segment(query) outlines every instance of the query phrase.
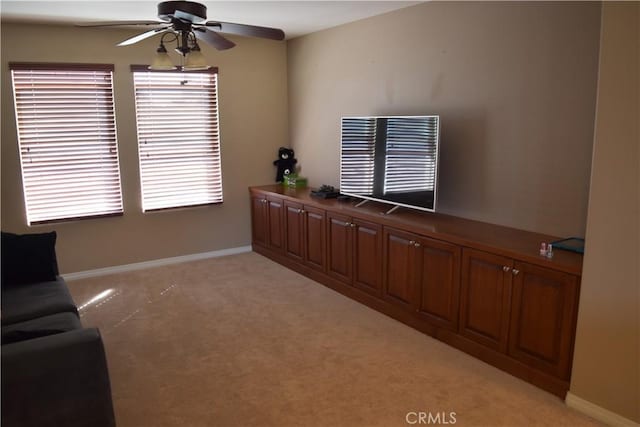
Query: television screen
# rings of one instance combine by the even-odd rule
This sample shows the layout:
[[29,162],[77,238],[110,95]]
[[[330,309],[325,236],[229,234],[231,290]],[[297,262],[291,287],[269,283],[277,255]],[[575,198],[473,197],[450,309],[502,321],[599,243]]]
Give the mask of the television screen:
[[348,117],[342,118],[341,149],[340,192],[346,195],[429,211],[435,211],[437,187],[439,147],[439,116],[425,116]]

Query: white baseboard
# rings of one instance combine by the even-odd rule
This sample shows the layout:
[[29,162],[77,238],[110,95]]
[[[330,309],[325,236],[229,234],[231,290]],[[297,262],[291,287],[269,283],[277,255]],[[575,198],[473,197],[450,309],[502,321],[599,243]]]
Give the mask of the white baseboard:
[[606,424],[613,427],[640,427],[640,424],[608,410],[568,392],[565,399],[566,405],[580,412]]
[[231,248],[207,252],[154,260],[122,265],[70,273],[62,275],[65,280],[69,281],[93,277],[97,277],[107,275],[144,269],[186,262],[219,257],[249,252],[252,250],[251,246],[243,246],[241,247]]

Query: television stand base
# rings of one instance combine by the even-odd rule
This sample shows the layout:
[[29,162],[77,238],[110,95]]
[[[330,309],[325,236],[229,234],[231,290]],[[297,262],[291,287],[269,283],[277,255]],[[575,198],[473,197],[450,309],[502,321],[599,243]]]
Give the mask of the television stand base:
[[402,206],[397,205],[395,206],[384,213],[382,214],[385,215],[389,215],[395,211],[396,210],[400,208]]

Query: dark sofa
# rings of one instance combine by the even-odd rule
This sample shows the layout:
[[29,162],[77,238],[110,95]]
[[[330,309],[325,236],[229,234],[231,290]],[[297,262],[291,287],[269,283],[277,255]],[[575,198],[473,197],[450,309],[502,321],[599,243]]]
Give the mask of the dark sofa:
[[2,232],[1,326],[2,339],[1,358],[1,423],[3,427],[89,426],[104,427],[115,426],[109,377],[103,343],[98,328],[82,328],[76,306],[63,279],[59,276],[55,254],[55,232],[19,236]]

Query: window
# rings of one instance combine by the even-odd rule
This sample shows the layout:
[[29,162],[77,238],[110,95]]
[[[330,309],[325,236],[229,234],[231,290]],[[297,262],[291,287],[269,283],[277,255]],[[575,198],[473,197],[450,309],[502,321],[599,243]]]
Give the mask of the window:
[[143,211],[218,203],[223,202],[217,95],[217,69],[195,72],[169,71],[150,71],[144,66],[132,66],[135,90],[137,128]]
[[29,225],[47,222],[110,215],[121,215],[123,210],[117,147],[112,77],[114,65],[98,64],[46,64],[10,63],[13,85],[19,147],[27,220]]

